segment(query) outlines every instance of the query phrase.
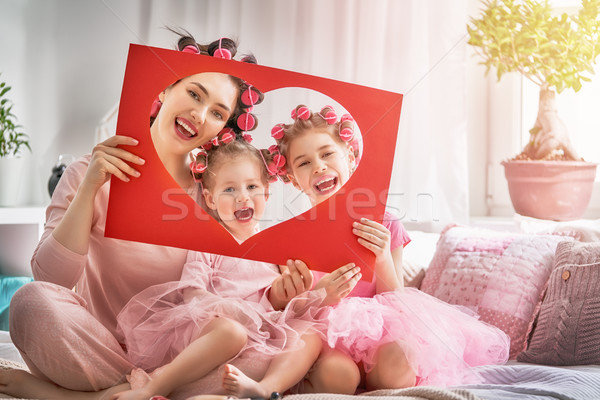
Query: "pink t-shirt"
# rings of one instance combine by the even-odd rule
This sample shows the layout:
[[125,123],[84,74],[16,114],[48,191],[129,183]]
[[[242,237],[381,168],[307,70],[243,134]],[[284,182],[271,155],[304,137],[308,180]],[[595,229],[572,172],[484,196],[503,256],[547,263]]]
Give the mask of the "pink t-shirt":
[[186,260],[187,250],[109,238],[104,237],[109,190],[109,182],[101,187],[95,199],[93,219],[88,252],[84,254],[78,254],[66,248],[54,239],[52,232],[61,220],[66,210],[73,199],[89,165],[91,154],[79,159],[68,167],[61,178],[46,212],[45,230],[31,260],[33,275],[36,280],[51,282],[69,288],[76,286],[76,291],[86,300],[89,311],[114,334],[116,323],[116,316],[131,297],[150,286],[170,281],[179,280]]
[[[386,212],[382,223],[391,233],[391,240],[390,249],[393,250],[401,246],[403,247],[407,245],[411,240],[408,234],[402,224],[393,214]],[[374,275],[372,281],[368,282],[363,280],[359,281],[348,297],[373,297],[376,293],[376,286],[375,277]],[[327,273],[319,271],[313,271],[314,281],[317,281]]]

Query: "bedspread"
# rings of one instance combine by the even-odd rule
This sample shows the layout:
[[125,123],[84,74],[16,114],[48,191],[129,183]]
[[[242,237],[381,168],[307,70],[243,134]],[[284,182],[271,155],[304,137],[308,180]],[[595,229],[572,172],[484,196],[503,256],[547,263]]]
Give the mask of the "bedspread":
[[600,366],[593,365],[566,367],[557,367],[534,364],[510,362],[505,365],[479,367],[478,371],[484,379],[484,383],[458,386],[484,399],[495,400],[543,400],[559,399],[564,400],[589,400],[600,399]]

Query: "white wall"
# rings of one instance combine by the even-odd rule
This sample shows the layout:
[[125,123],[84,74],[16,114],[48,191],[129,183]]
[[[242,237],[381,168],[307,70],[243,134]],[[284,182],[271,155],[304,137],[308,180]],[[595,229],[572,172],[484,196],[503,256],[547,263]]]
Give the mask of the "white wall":
[[53,166],[61,153],[80,155],[90,151],[94,143],[94,129],[98,121],[120,96],[128,43],[138,41],[141,35],[140,12],[143,1],[36,1],[0,0],[0,69],[2,76],[13,88],[9,97],[14,103],[14,112],[19,118],[19,122],[31,139],[32,153],[26,154],[27,166],[20,176],[29,185],[22,185],[19,200],[22,205],[42,205],[50,202],[46,187]]

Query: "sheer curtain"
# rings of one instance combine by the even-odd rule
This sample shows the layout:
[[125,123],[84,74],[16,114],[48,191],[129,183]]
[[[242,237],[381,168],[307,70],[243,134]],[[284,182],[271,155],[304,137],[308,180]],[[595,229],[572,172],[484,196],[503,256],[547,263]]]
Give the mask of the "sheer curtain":
[[[253,52],[261,64],[403,93],[404,98],[388,205],[406,224],[435,229],[449,222],[466,222],[469,208],[468,195],[466,128],[466,0],[443,1],[431,0],[202,0],[73,2],[66,0],[51,0],[41,3],[0,0],[4,4],[0,27],[11,41],[0,41],[0,48],[6,56],[2,65],[3,74],[14,86],[13,98],[22,123],[32,138],[33,153],[28,156],[28,168],[22,179],[30,184],[31,204],[46,204],[48,200],[45,182],[60,153],[79,155],[90,152],[95,138],[94,129],[102,119],[114,130],[109,116],[120,94],[128,44],[132,42],[173,49],[177,38],[161,26],[184,27],[202,41],[227,36],[239,39],[241,52]],[[260,127],[267,130],[271,127],[262,119]],[[287,107],[281,115],[289,115]]]
[[448,2],[416,0],[327,0],[231,0],[193,1],[166,2],[156,1],[149,3],[149,43],[172,46],[175,39],[171,33],[155,28],[161,26],[185,27],[198,38],[211,39],[223,36],[239,38],[241,52],[254,52],[260,64],[326,77],[404,94],[404,99],[388,202],[388,208],[400,217],[406,226],[427,229],[439,229],[448,222],[466,222],[468,218],[468,189],[466,127],[466,81],[465,72],[466,44],[465,27],[467,16],[465,0]]

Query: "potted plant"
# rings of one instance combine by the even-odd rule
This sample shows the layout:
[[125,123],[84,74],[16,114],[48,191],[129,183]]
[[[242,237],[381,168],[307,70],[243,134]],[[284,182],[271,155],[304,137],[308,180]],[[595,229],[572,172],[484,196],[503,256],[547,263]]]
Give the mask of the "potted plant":
[[479,18],[472,18],[467,26],[470,44],[483,59],[481,63],[486,66],[486,74],[495,66],[498,82],[505,73],[517,72],[540,87],[538,116],[530,131],[530,140],[521,153],[512,159],[503,162],[514,208],[520,214],[544,219],[567,220],[581,218],[591,197],[597,164],[584,161],[573,147],[566,127],[558,115],[555,102],[556,95],[567,89],[579,91],[584,81],[590,81],[589,75],[594,73],[593,66],[600,51],[600,0],[582,0],[582,6],[577,15],[570,16],[565,13],[559,16],[553,14],[547,0],[484,0],[484,8]]
[[2,162],[2,168],[0,168],[0,205],[9,206],[16,205],[18,190],[20,183],[20,174],[17,173],[13,160],[19,157],[22,153],[23,149],[27,148],[31,151],[27,135],[21,132],[21,126],[17,124],[16,117],[12,112],[13,104],[5,95],[12,89],[6,82],[0,81],[0,162]]

